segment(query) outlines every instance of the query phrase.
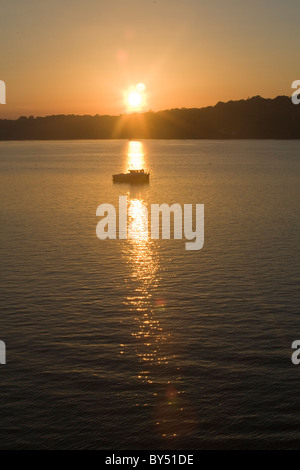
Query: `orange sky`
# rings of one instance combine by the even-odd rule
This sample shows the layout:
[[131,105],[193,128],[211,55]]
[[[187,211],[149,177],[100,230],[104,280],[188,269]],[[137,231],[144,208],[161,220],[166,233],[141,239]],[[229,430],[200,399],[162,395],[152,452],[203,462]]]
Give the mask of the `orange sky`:
[[224,101],[246,98],[259,94],[265,97],[273,97],[280,94],[291,95],[291,82],[300,78],[297,49],[300,37],[299,18],[300,0],[254,0],[250,1],[230,0],[125,0],[43,0],[1,0],[0,34],[1,44],[1,62],[0,79],[5,81],[7,90],[7,105],[0,105],[0,118],[24,115],[73,114],[119,114],[127,111],[124,101],[124,92],[132,85],[141,82],[147,86],[147,107],[156,110],[178,107],[202,107]]

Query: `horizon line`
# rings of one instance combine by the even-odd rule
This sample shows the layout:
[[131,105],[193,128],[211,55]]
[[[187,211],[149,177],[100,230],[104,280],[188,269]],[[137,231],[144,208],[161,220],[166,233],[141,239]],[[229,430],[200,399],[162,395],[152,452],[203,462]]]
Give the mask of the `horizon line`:
[[60,113],[56,114],[34,115],[21,115],[15,118],[5,118],[0,117],[0,121],[6,120],[9,121],[16,121],[21,118],[32,119],[37,119],[42,118],[63,116],[68,117],[72,116],[77,117],[82,117],[86,116],[93,117],[110,117],[119,118],[123,116],[129,116],[138,114],[143,115],[141,114],[154,113],[152,114],[158,113],[177,110],[200,110],[209,108],[213,108],[220,104],[236,103],[244,101],[249,101],[256,98],[259,98],[266,101],[269,100],[273,101],[279,98],[284,98],[291,99],[291,97],[287,95],[278,95],[273,98],[266,98],[259,95],[255,95],[247,98],[236,99],[238,100],[219,101],[215,104],[206,106],[198,107],[180,107],[157,110],[150,109],[146,110],[138,110],[130,112],[125,112],[118,114],[106,114],[108,113],[101,114],[95,113],[97,114],[62,114]]

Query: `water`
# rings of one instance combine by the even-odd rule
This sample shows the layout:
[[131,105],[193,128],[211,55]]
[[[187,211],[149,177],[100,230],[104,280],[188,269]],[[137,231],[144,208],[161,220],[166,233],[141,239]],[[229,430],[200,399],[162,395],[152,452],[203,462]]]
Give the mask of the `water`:
[[[0,366],[0,443],[1,449],[123,449],[300,448],[300,368],[291,363],[291,342],[300,338],[299,297],[299,141],[73,141],[69,142],[2,142],[0,148],[1,200],[1,298],[0,339],[6,342],[8,364]],[[202,251],[185,251],[185,240],[152,240],[145,234],[134,240],[99,240],[96,236],[96,207],[104,202],[118,206],[118,195],[127,195],[130,220],[136,228],[145,226],[145,210],[152,203],[205,204],[205,242]],[[112,184],[111,174],[143,165],[151,171],[150,185],[141,189]]]

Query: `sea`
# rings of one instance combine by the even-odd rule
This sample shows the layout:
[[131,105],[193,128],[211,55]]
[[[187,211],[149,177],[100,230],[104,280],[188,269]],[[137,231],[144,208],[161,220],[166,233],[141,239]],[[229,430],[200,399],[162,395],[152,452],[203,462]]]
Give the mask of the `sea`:
[[[6,344],[6,364],[0,364],[0,449],[201,449],[300,449],[300,366],[292,362],[292,343],[300,338],[299,283],[299,209],[300,141],[252,140],[80,140],[76,141],[25,141],[0,143],[0,226],[1,283],[0,338]],[[152,239],[150,231],[150,209],[152,204],[204,205],[204,246],[198,250],[186,250],[186,239]],[[119,196],[127,196],[127,217],[136,234],[128,239],[99,239],[95,231],[100,219],[96,214],[99,205],[111,204],[118,219]],[[150,171],[150,182],[146,185],[113,184],[112,174],[140,168]]]

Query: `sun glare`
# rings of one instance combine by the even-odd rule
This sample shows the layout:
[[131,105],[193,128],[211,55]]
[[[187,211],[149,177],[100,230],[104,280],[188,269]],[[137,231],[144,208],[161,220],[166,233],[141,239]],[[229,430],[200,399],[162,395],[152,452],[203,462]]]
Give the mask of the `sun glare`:
[[128,102],[130,106],[135,107],[139,106],[141,104],[142,98],[140,93],[136,91],[134,91],[130,93],[128,97]]
[[136,141],[130,141],[128,145],[127,158],[127,171],[132,170],[137,170],[141,169],[145,167],[144,150],[142,142]]
[[145,109],[146,99],[146,95],[145,93],[146,87],[143,83],[139,83],[129,88],[125,95],[125,102],[128,110],[131,111],[140,111],[144,109]]
[[144,92],[146,88],[144,83],[139,83],[136,85],[136,89],[140,92]]

